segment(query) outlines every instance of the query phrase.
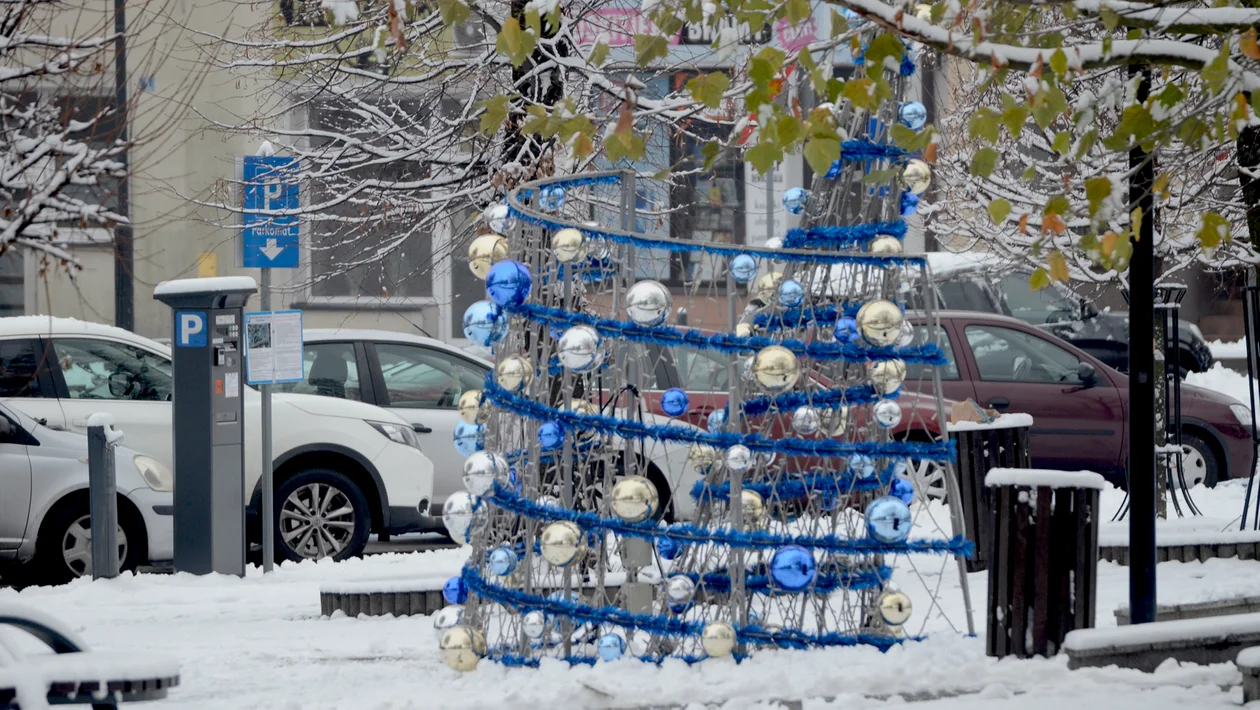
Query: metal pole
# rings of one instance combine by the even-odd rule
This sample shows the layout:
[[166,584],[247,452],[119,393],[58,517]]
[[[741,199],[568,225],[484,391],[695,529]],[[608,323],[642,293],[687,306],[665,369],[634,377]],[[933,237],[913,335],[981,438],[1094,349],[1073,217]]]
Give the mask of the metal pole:
[[[134,233],[130,222],[122,222],[115,226],[115,325],[126,330],[134,330]],[[127,107],[127,89],[125,0],[114,0],[115,16],[115,110],[120,122],[117,139],[124,145],[128,142],[130,113]],[[129,194],[130,153],[129,148],[123,160],[125,169],[117,188],[118,214],[130,219]]]
[[[261,498],[262,552],[264,573],[272,572],[274,564],[274,506],[272,436],[272,385],[264,383],[261,387],[262,485]],[[263,268],[260,275],[260,304],[263,311],[271,311],[271,269]]]
[[[777,167],[768,171],[766,175],[766,236],[767,242],[775,236],[774,221],[774,174]],[[786,170],[784,170],[785,184],[786,186]]]
[[[107,425],[88,426],[88,449],[91,547],[91,569],[93,579],[116,578],[120,571],[119,548],[117,535],[118,523],[115,464],[115,451],[107,433],[112,428]],[[135,545],[141,542],[132,540],[128,544]]]
[[[1141,209],[1142,219],[1139,233],[1135,236],[1129,270],[1130,283],[1129,406],[1130,568],[1130,596],[1131,624],[1155,622],[1156,598],[1156,501],[1154,335],[1154,264],[1153,237],[1154,203],[1152,192],[1154,177],[1154,159],[1136,145],[1129,153],[1130,169],[1129,203]],[[1130,77],[1140,76],[1136,98],[1140,103],[1148,98],[1151,82],[1150,67],[1131,66],[1129,70]]]

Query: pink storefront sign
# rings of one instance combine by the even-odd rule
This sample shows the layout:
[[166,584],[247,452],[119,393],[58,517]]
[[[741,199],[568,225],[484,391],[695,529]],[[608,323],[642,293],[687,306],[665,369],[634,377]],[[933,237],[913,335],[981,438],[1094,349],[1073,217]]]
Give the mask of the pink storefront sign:
[[[598,11],[585,13],[578,21],[573,29],[574,36],[579,46],[587,46],[596,44],[601,35],[605,35],[609,47],[633,46],[635,34],[657,34],[657,29],[653,22],[637,8],[605,8]],[[670,44],[678,44],[679,38],[676,36],[670,39]]]
[[790,52],[796,52],[805,47],[816,40],[817,26],[815,19],[811,16],[794,27],[786,18],[780,19],[775,26],[775,40],[779,47]]

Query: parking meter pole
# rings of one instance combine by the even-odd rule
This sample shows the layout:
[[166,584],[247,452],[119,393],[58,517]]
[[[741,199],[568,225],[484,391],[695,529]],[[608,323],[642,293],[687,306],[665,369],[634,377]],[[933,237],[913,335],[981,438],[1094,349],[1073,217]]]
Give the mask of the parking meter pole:
[[[119,575],[120,562],[118,557],[116,480],[115,465],[115,452],[107,434],[107,427],[100,425],[88,427],[89,479],[92,579],[114,578]],[[138,544],[138,541],[129,541],[129,544]]]
[[[261,435],[262,475],[260,509],[261,507],[262,551],[264,573],[272,572],[274,564],[274,507],[272,439],[272,385],[264,383],[261,387]],[[271,311],[271,269],[262,268],[260,278],[260,304],[263,311]]]

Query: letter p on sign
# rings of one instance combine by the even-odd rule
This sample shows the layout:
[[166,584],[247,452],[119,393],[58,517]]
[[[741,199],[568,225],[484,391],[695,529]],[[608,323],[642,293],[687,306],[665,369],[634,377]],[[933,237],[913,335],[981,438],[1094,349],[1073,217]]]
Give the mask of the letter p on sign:
[[206,322],[206,315],[202,312],[176,312],[177,331],[176,336],[176,344],[181,347],[205,347],[207,343]]

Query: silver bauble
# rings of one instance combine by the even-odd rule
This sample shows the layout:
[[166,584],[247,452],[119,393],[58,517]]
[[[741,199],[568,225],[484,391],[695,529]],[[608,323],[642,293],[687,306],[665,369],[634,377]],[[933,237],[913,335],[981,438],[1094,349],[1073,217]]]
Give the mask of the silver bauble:
[[468,424],[484,424],[489,420],[490,412],[490,404],[483,397],[483,390],[478,389],[464,391],[458,400],[457,407],[461,419]]
[[756,298],[764,303],[770,303],[778,290],[784,279],[784,273],[776,271],[767,273],[758,278],[753,288],[753,292]]
[[484,280],[494,264],[507,258],[509,252],[507,240],[502,236],[495,234],[486,234],[477,237],[470,243],[468,251],[468,262],[470,269],[478,279]]
[[710,621],[703,628],[701,638],[702,647],[710,657],[718,658],[730,655],[736,645],[736,632],[730,623],[723,621]]
[[653,326],[661,324],[666,318],[672,308],[672,297],[668,289],[658,281],[646,280],[635,284],[626,292],[625,301],[625,306],[627,314],[632,321],[641,326]]
[[875,390],[882,395],[888,395],[900,388],[906,377],[907,373],[905,362],[898,359],[871,362],[868,366],[868,375]]
[[917,195],[926,191],[930,185],[932,176],[930,165],[919,159],[910,159],[902,170],[901,180],[906,190],[913,194]]
[[905,347],[910,345],[914,342],[916,335],[916,331],[915,326],[908,321],[903,319],[900,331],[895,341],[896,346]]
[[692,579],[682,574],[675,574],[668,578],[665,585],[665,590],[666,596],[672,605],[680,605],[689,603],[694,597],[696,586]]
[[910,598],[902,591],[887,591],[879,597],[877,602],[880,614],[885,624],[892,626],[901,626],[909,619],[912,613],[912,604]]
[[560,230],[553,235],[551,242],[552,253],[559,262],[566,263],[580,259],[586,255],[587,249],[586,241],[582,232],[573,228],[566,228]]
[[567,521],[555,521],[544,527],[540,536],[540,553],[551,564],[557,566],[566,566],[580,559],[585,549],[585,538],[580,528],[574,523]]
[[897,402],[890,400],[882,400],[875,404],[873,410],[874,418],[879,425],[885,428],[894,428],[901,422],[902,416],[901,407]]
[[893,236],[883,235],[876,238],[870,242],[867,248],[868,253],[875,255],[897,255],[902,253],[902,242]]
[[496,368],[496,380],[499,385],[510,392],[517,393],[527,388],[531,382],[534,375],[534,367],[529,358],[521,355],[512,355],[499,362]]
[[638,522],[653,516],[658,509],[659,495],[655,485],[643,476],[631,476],[618,481],[611,492],[611,508],[618,517],[627,522]]
[[876,346],[885,346],[892,345],[900,334],[904,317],[899,307],[895,304],[886,300],[879,300],[866,303],[860,308],[856,316],[856,323],[861,336],[869,343]]
[[473,495],[465,491],[456,491],[447,498],[443,506],[442,515],[442,521],[451,539],[462,546],[469,543],[470,528],[475,516],[475,508],[477,501]]
[[458,625],[462,619],[464,609],[463,605],[456,604],[446,606],[437,612],[433,618],[433,626],[436,637],[440,641],[446,631]]
[[[490,490],[497,475],[501,473],[494,455],[483,450],[475,452],[464,460],[462,481],[466,490],[474,496],[481,496]],[[501,472],[506,476],[506,471]]]
[[740,473],[745,472],[751,468],[754,460],[753,454],[749,448],[741,444],[736,444],[727,449],[725,457],[725,463],[728,470]]
[[592,327],[587,325],[576,325],[566,330],[559,340],[557,348],[557,356],[563,366],[573,371],[582,372],[595,368],[601,363],[601,345],[602,339],[598,332]]
[[817,432],[821,425],[821,416],[818,410],[811,406],[803,406],[797,408],[793,413],[791,421],[792,427],[796,433],[804,436],[808,436]]
[[542,611],[534,610],[523,615],[521,623],[523,631],[528,638],[536,640],[542,638],[546,628],[546,616]]
[[465,626],[457,626],[447,630],[442,636],[439,645],[443,659],[449,667],[457,671],[466,672],[475,669],[479,661],[486,654],[486,647],[484,636],[480,630]]

